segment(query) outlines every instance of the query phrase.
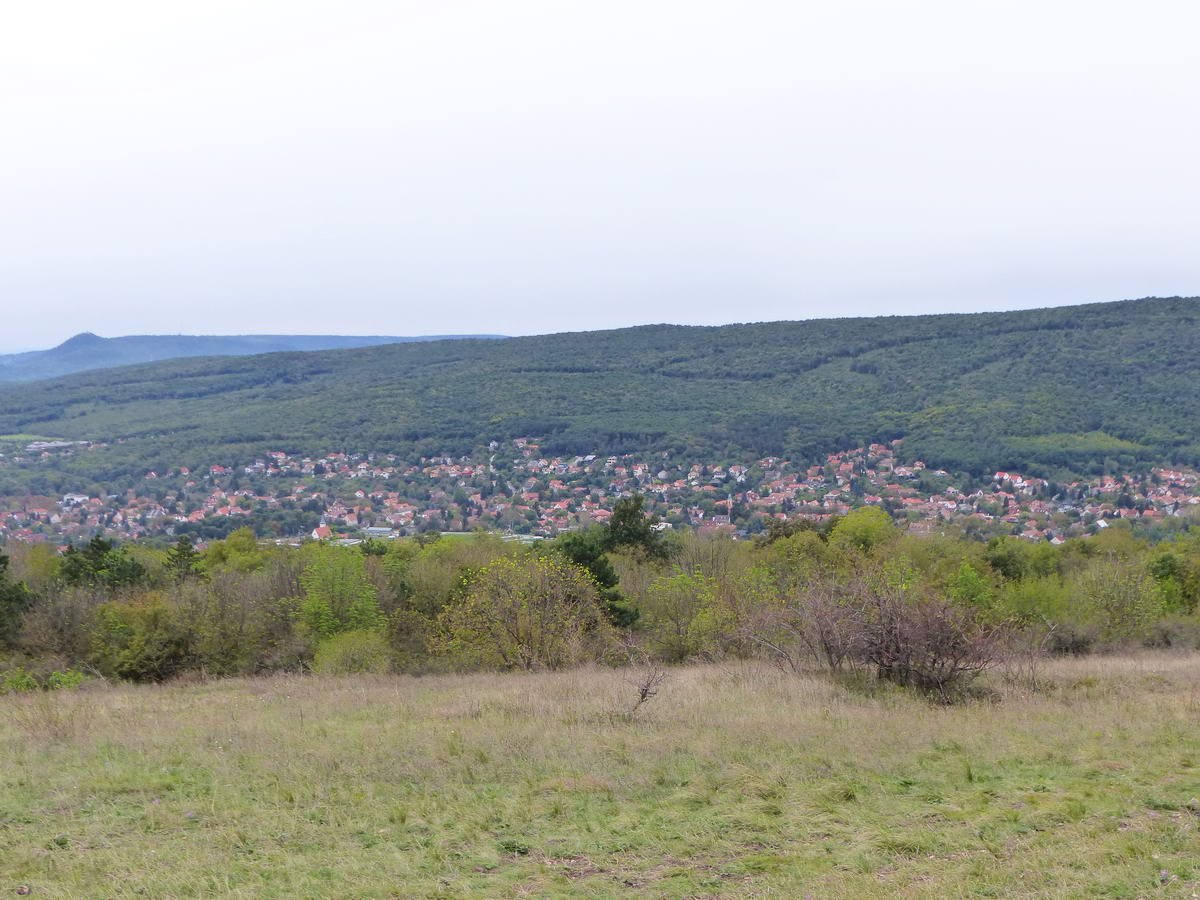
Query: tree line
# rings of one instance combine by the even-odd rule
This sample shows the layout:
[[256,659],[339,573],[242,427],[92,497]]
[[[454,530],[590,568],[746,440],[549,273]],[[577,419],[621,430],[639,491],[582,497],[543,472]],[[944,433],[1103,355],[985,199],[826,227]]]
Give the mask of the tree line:
[[314,541],[296,548],[260,542],[247,528],[198,550],[185,535],[169,550],[97,539],[62,553],[45,544],[10,546],[0,565],[0,684],[56,686],[79,676],[158,682],[195,671],[214,677],[285,671],[331,673],[557,669],[588,663],[619,665],[634,658],[676,663],[697,659],[764,658],[788,669],[813,668],[895,682],[951,700],[996,660],[1016,652],[1081,653],[1138,645],[1195,649],[1200,642],[1200,528],[1152,545],[1118,524],[1095,537],[1054,546],[1005,536],[983,543],[954,535],[903,535],[883,511],[868,507],[822,523],[801,519],[778,522],[752,542],[661,530],[636,496],[619,502],[610,523],[527,546],[484,533],[338,546]]

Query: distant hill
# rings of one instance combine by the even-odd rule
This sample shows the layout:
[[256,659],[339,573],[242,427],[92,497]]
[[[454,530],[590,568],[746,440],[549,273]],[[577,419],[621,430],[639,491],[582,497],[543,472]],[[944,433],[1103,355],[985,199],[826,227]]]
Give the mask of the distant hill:
[[184,357],[246,355],[274,352],[357,348],[384,344],[453,339],[461,337],[495,338],[499,335],[441,335],[416,337],[308,335],[242,335],[220,336],[185,335],[143,335],[106,338],[84,332],[49,350],[0,355],[0,381],[29,381],[56,377],[84,371]]
[[549,453],[660,451],[697,460],[751,460],[768,454],[808,459],[873,440],[903,438],[902,454],[956,471],[1095,471],[1151,462],[1200,463],[1200,298],[1166,298],[1000,313],[830,320],[702,327],[664,325],[507,339],[436,341],[351,349],[167,361],[0,389],[0,432],[94,441],[127,440],[73,457],[60,465],[77,476],[107,480],[174,465],[235,464],[264,451],[392,451],[409,455],[476,452],[494,439],[541,435]]

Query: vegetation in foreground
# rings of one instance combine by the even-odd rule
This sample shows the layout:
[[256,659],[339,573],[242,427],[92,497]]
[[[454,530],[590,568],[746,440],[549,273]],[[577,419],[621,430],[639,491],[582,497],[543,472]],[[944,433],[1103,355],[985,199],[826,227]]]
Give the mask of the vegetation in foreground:
[[1141,896],[1198,892],[1196,816],[1200,811],[1200,736],[1194,727],[1200,693],[1200,543],[1194,529],[1153,545],[1120,528],[1060,546],[901,535],[884,511],[863,508],[837,520],[781,522],[755,543],[659,533],[636,497],[621,502],[608,525],[527,548],[488,537],[274,548],[245,530],[198,552],[185,538],[169,550],[97,540],[59,555],[47,547],[13,547],[0,564],[0,884],[48,896],[441,897],[518,896]]
[[1056,546],[1003,536],[985,544],[959,537],[904,535],[879,508],[858,509],[839,519],[777,522],[754,543],[690,534],[661,535],[636,496],[620,501],[609,524],[526,547],[481,533],[463,540],[368,541],[348,548],[315,541],[297,548],[261,544],[245,529],[199,552],[185,536],[170,550],[96,540],[61,554],[47,545],[12,545],[0,559],[0,691],[58,684],[83,672],[108,679],[163,681],[191,671],[210,676],[249,676],[277,672],[428,674],[453,671],[556,670],[588,663],[625,664],[631,657],[672,664],[695,660],[768,660],[793,670],[817,665],[929,691],[948,703],[970,692],[972,679],[1000,658],[1146,647],[1200,650],[1200,531],[1194,528],[1153,545],[1123,527]]
[[634,713],[640,670],[587,669],[534,673],[334,678],[293,676],[10,694],[0,701],[0,891],[53,898],[144,897],[839,897],[1188,897],[1200,891],[1200,731],[1200,657],[1146,652],[1136,655],[1057,659],[1035,674],[994,671],[985,676],[994,699],[946,707],[896,689],[864,690],[825,676],[789,674],[757,662],[672,668],[654,696]]

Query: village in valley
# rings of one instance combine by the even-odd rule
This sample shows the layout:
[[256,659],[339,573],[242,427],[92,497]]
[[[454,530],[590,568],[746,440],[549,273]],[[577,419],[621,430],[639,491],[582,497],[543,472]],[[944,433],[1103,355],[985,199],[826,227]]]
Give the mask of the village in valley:
[[[616,500],[639,493],[664,528],[694,528],[748,538],[765,530],[771,520],[805,517],[823,521],[863,505],[882,507],[913,534],[955,530],[980,539],[1006,534],[1055,543],[1092,534],[1124,519],[1142,528],[1181,526],[1200,518],[1200,473],[1156,467],[1144,474],[1114,474],[1061,483],[1002,470],[978,479],[956,476],[918,461],[902,464],[896,456],[902,441],[855,448],[828,456],[822,464],[799,465],[774,457],[726,465],[679,462],[660,457],[586,455],[548,458],[533,437],[493,443],[479,458],[426,457],[409,461],[394,455],[335,452],[307,458],[276,450],[237,466],[214,464],[200,471],[182,467],[144,473],[139,486],[117,493],[68,492],[58,496],[25,495],[0,498],[0,540],[66,544],[101,535],[123,540],[189,535],[201,543],[248,524],[260,537],[284,541],[389,539],[413,534],[489,530],[536,539],[607,521]],[[85,443],[39,442],[0,459],[0,467],[53,465],[57,457],[90,450]]]

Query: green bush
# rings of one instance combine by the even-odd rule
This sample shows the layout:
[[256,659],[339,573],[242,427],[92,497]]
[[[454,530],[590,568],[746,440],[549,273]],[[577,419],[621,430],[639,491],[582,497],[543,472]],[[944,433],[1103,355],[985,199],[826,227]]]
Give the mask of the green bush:
[[40,689],[41,685],[34,675],[23,668],[19,667],[3,673],[0,677],[0,694],[33,691]]
[[829,540],[830,544],[837,547],[867,552],[888,542],[896,536],[897,531],[890,514],[877,507],[863,507],[852,510],[831,529]]
[[378,602],[374,586],[367,574],[363,554],[323,545],[317,545],[305,550],[309,558],[300,580],[304,588],[305,594],[300,608],[301,620],[314,637],[326,639],[342,631],[377,631],[385,624]]
[[360,629],[339,633],[322,641],[317,647],[312,666],[314,673],[325,675],[365,674],[387,674],[392,668],[391,652],[383,634],[377,631]]
[[436,650],[466,667],[527,670],[558,669],[604,658],[616,645],[616,634],[603,612],[595,581],[587,571],[557,554],[541,557],[529,555],[518,558],[501,558],[475,572],[465,586],[465,596],[445,608],[438,620],[440,634],[435,642]]
[[86,680],[86,676],[81,672],[71,669],[63,671],[54,671],[46,678],[45,687],[50,690],[73,690],[79,688]]
[[0,674],[0,694],[46,690],[74,690],[81,686],[86,679],[84,674],[72,669],[52,671],[48,676],[41,678],[21,666]]
[[162,681],[177,674],[193,663],[193,636],[175,609],[162,598],[155,595],[146,596],[128,601],[110,601],[98,607],[92,641],[92,661],[104,675],[143,682]]

